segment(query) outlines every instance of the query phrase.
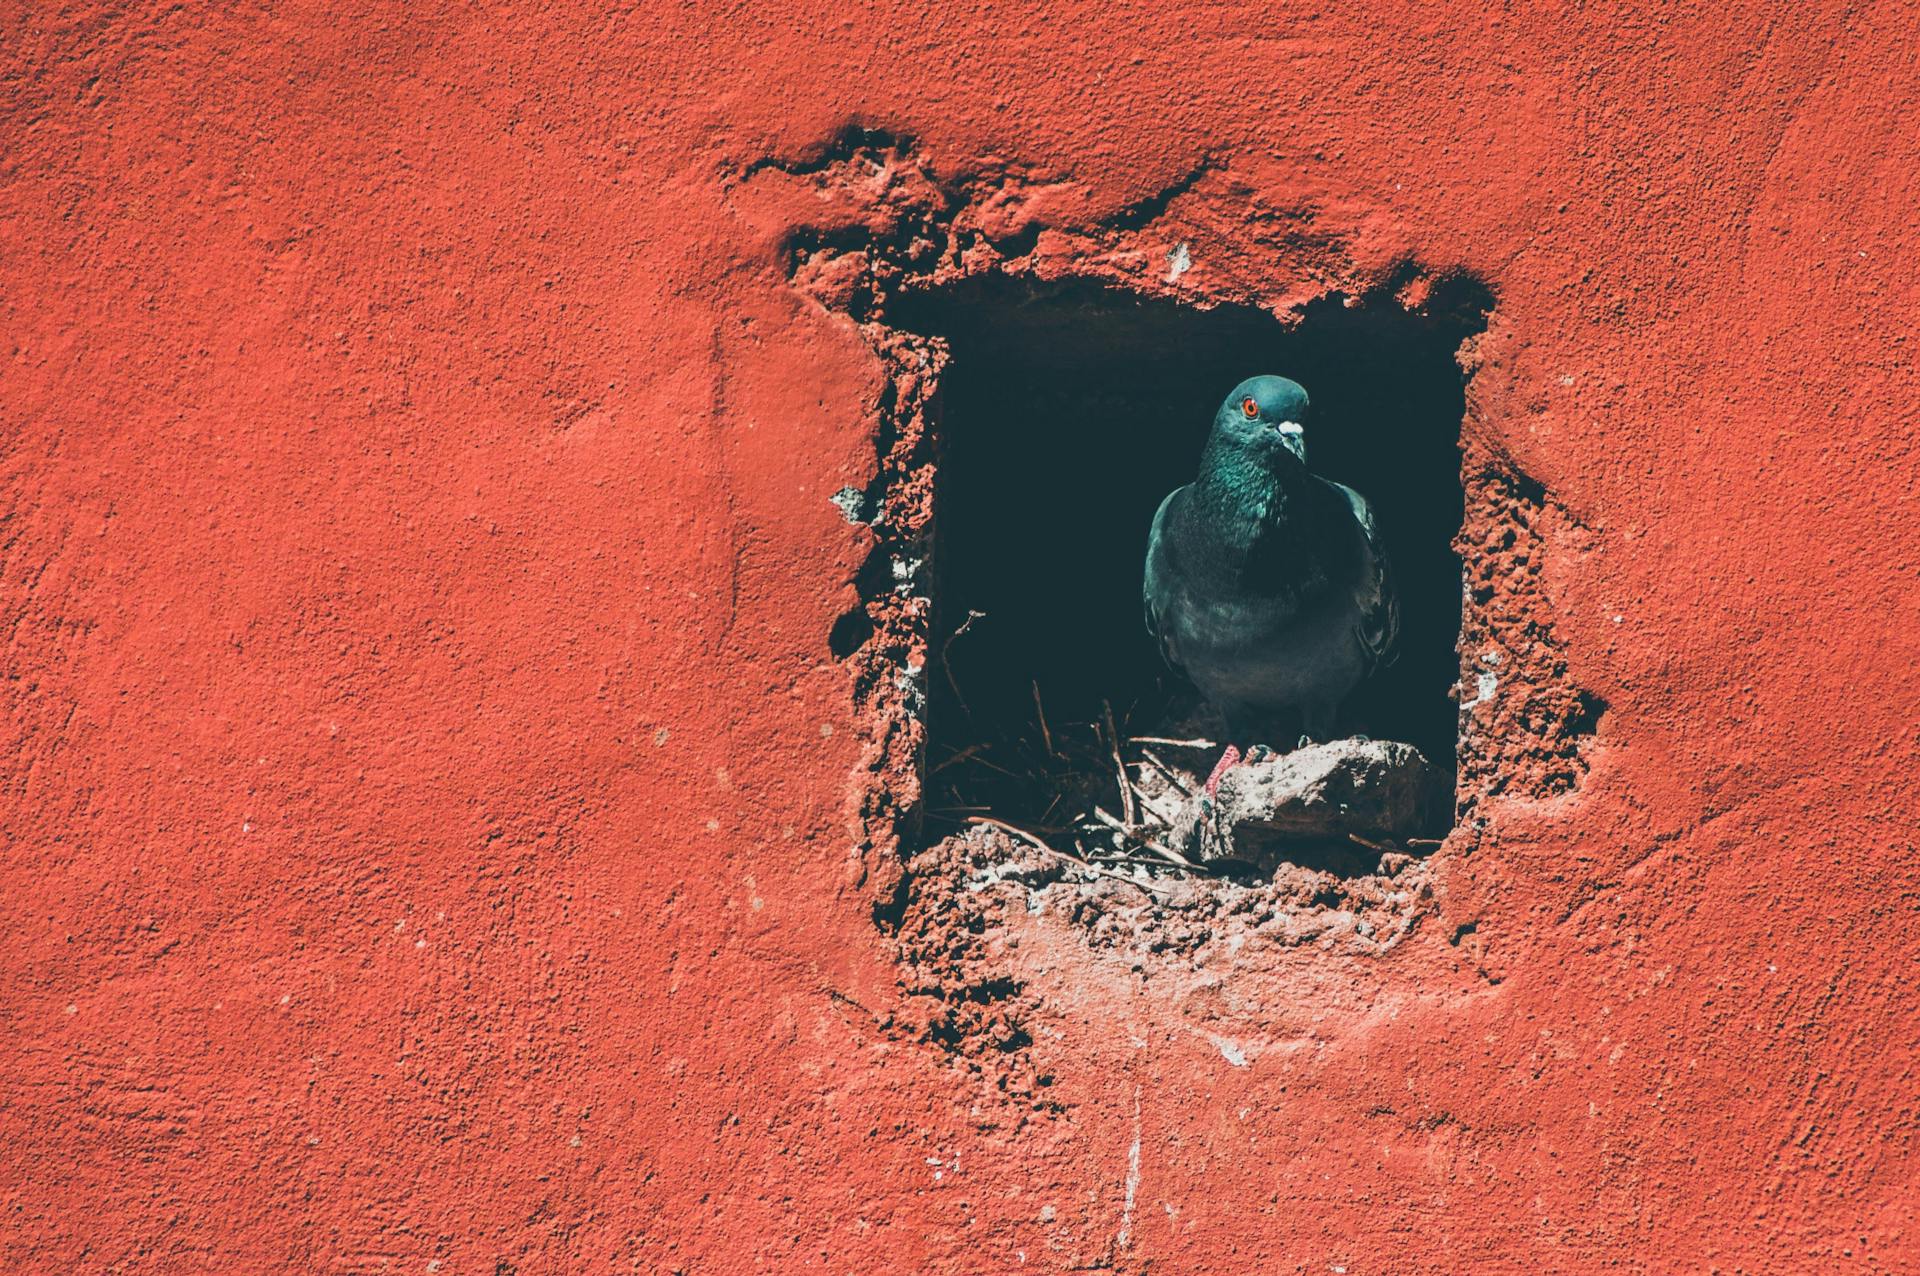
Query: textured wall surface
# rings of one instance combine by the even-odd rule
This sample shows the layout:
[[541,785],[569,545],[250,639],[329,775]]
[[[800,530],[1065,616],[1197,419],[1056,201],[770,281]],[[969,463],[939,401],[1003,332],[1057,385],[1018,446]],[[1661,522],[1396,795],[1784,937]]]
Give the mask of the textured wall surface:
[[[1914,406],[1920,37],[1904,4],[1722,5],[1692,15],[1598,5],[1000,6],[462,6],[8,6],[0,21],[0,615],[5,621],[0,1011],[0,1265],[11,1271],[1291,1271],[1920,1269],[1920,891]],[[873,480],[887,361],[819,280],[797,288],[793,245],[887,237],[885,190],[848,195],[832,142],[853,124],[888,135],[901,172],[942,186],[984,247],[973,269],[1138,278],[1161,296],[1284,298],[1308,268],[1379,284],[1404,260],[1481,280],[1496,301],[1475,353],[1465,437],[1550,492],[1532,590],[1571,677],[1607,705],[1574,792],[1483,802],[1484,828],[1434,855],[1431,912],[1388,954],[1297,948],[1271,970],[1124,954],[1038,916],[988,932],[1014,965],[1044,1105],[921,1032],[901,937],[874,920],[898,856],[864,842],[858,795],[885,759],[829,637],[870,545],[828,497]],[[1163,251],[1183,242],[1193,269],[1169,282]]]

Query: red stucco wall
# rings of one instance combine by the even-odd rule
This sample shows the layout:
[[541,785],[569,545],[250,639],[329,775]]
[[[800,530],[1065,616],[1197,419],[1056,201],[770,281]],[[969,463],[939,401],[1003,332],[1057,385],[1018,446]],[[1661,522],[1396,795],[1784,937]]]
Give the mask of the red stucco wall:
[[[11,1271],[1039,1271],[1920,1270],[1915,608],[1916,20],[1907,5],[1716,6],[1691,16],[1604,6],[1317,6],[777,7],[7,7],[0,47],[0,243],[5,891],[0,892],[0,1265]],[[931,172],[1020,171],[1026,224],[1084,230],[1209,162],[1235,199],[1306,210],[1358,270],[1401,253],[1484,279],[1498,298],[1469,395],[1475,427],[1581,516],[1589,541],[1545,579],[1569,666],[1610,707],[1577,795],[1493,805],[1473,853],[1443,850],[1426,938],[1382,959],[1326,954],[1251,1013],[1201,970],[1161,986],[1063,947],[1038,987],[1058,1113],[1028,1113],[892,1021],[904,994],[848,813],[867,730],[826,640],[866,546],[826,497],[871,475],[880,362],[850,322],[791,287],[782,244],[812,213],[741,178],[759,159],[807,157],[850,121],[905,135]],[[1166,207],[1203,283],[1237,231]]]

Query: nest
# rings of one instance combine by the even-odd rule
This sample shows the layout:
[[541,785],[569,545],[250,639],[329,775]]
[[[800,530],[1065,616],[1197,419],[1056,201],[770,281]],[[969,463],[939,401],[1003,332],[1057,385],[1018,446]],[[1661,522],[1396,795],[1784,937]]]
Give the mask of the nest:
[[1205,776],[1194,764],[1209,766],[1222,746],[1213,740],[1130,733],[1131,710],[1118,717],[1104,700],[1100,717],[1089,721],[1050,720],[1038,683],[1032,684],[1032,717],[1025,727],[995,740],[976,742],[931,760],[928,776],[929,818],[944,823],[995,827],[1046,854],[1074,862],[1095,873],[1141,885],[1141,875],[1123,869],[1213,877],[1221,870],[1192,858],[1178,846],[1188,839],[1182,824]]
[[[1317,790],[1305,824],[1284,818],[1303,808],[1262,808],[1256,794],[1288,763],[1285,757],[1226,773],[1217,799],[1205,791],[1205,779],[1225,745],[1209,730],[1210,716],[1190,692],[1160,692],[1118,714],[1106,700],[1095,718],[1059,720],[1050,715],[1038,682],[1031,684],[1031,711],[1026,721],[932,759],[927,776],[928,818],[939,825],[991,827],[1096,876],[1117,878],[1151,893],[1154,881],[1171,876],[1249,878],[1285,862],[1317,866],[1344,878],[1375,873],[1391,862],[1419,856],[1440,844],[1403,819],[1390,828],[1369,821],[1371,792],[1336,791],[1337,809]],[[1342,743],[1343,756],[1388,748],[1419,756],[1404,746],[1375,746],[1361,737]]]

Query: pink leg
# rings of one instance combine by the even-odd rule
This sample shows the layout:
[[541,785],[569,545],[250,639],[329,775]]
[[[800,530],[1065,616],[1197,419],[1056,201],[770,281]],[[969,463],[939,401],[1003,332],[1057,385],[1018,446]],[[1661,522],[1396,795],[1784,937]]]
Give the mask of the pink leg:
[[1237,747],[1229,742],[1204,785],[1205,792],[1210,796],[1214,794],[1218,784],[1225,773],[1240,762],[1242,754]]

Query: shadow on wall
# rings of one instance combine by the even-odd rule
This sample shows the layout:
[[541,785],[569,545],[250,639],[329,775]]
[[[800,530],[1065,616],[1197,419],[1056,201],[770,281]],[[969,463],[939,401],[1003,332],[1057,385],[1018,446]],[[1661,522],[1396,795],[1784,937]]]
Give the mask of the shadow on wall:
[[1136,732],[1154,729],[1192,700],[1165,670],[1143,626],[1139,587],[1147,529],[1164,494],[1192,478],[1213,411],[1244,376],[1275,372],[1301,381],[1314,401],[1308,455],[1316,471],[1355,487],[1374,501],[1396,572],[1403,622],[1399,659],[1356,698],[1346,729],[1415,744],[1452,780],[1455,766],[1461,563],[1452,546],[1464,512],[1458,437],[1465,396],[1454,353],[1479,324],[1475,307],[1434,308],[1438,318],[1411,314],[1390,302],[1348,309],[1339,295],[1311,305],[1293,330],[1252,308],[1222,306],[1205,311],[1083,283],[1044,284],[995,276],[896,297],[888,308],[891,326],[945,339],[953,356],[939,388],[933,651],[947,660],[932,671],[929,767],[971,746],[1003,742],[1033,730],[1035,683],[1051,717],[1093,722],[1106,699]]

